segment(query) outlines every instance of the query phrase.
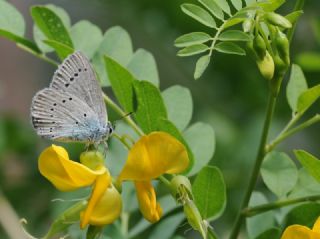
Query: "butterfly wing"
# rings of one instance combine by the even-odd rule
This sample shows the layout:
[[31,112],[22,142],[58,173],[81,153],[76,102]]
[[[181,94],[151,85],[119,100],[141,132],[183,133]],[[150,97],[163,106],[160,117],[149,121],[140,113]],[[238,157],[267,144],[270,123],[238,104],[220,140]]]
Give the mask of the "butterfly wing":
[[107,114],[105,106],[103,99],[102,92],[98,82],[94,71],[88,59],[80,52],[75,52],[66,58],[63,62],[58,68],[54,74],[50,87],[59,91],[64,91],[76,96],[88,105],[98,116],[101,125],[105,125],[107,120]]
[[31,115],[32,123],[38,135],[42,136],[42,137],[59,141],[77,141],[88,142],[96,140],[92,137],[99,131],[101,126],[97,115],[89,106],[76,96],[68,92],[57,91],[51,88],[45,88],[36,94],[33,99],[31,109]]

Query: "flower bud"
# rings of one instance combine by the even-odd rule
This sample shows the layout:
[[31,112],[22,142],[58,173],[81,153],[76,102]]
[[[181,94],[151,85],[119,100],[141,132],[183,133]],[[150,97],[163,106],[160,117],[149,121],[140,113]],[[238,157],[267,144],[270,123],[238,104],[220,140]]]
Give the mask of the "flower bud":
[[281,58],[284,63],[288,66],[290,65],[290,55],[289,42],[285,34],[278,30],[276,34],[275,41],[275,45],[280,58]]
[[245,32],[250,32],[252,28],[254,23],[253,19],[249,19],[249,18],[245,20],[242,25],[244,33]]
[[192,200],[188,200],[184,205],[184,212],[189,224],[190,224],[193,229],[199,231],[203,238],[207,238],[207,228],[208,226],[202,218],[200,213],[198,209]]
[[104,165],[104,157],[102,153],[96,150],[91,150],[93,151],[88,151],[81,153],[80,158],[80,162],[84,165],[93,170],[96,170],[99,166]]
[[263,36],[258,35],[254,38],[253,43],[253,48],[257,55],[260,60],[261,60],[265,57],[266,53],[266,44],[263,38],[261,37]]
[[190,182],[188,178],[182,175],[176,175],[171,181],[171,192],[176,201],[180,203],[183,203],[188,200],[193,198],[192,191],[192,187]]
[[291,28],[292,26],[291,22],[284,17],[278,14],[273,12],[268,12],[270,13],[266,13],[265,16],[266,21],[271,24],[280,27],[287,28]]
[[257,60],[257,65],[259,69],[260,72],[265,79],[270,80],[273,78],[275,67],[274,62],[272,57],[267,50],[266,53],[265,57],[261,60]]

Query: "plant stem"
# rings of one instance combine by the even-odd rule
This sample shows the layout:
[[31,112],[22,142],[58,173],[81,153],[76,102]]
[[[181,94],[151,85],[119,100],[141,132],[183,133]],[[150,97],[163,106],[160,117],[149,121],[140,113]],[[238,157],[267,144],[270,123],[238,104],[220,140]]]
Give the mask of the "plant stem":
[[256,215],[267,211],[276,209],[290,205],[299,203],[304,202],[316,201],[320,200],[320,195],[313,195],[315,196],[310,196],[293,199],[286,200],[280,201],[275,202],[261,205],[254,207],[244,209],[242,213],[245,217],[251,217]]
[[263,128],[262,137],[261,135],[260,143],[253,170],[250,179],[248,187],[243,200],[242,202],[241,209],[237,217],[232,231],[230,237],[230,239],[236,239],[240,231],[241,226],[244,219],[244,217],[241,211],[248,206],[249,201],[252,193],[256,184],[257,178],[258,178],[261,165],[266,152],[265,151],[265,147],[272,118],[276,103],[276,96],[274,96],[270,91],[268,100],[266,116]]
[[318,114],[296,127],[290,130],[289,129],[278,135],[275,140],[274,140],[267,146],[266,151],[268,152],[272,151],[275,147],[276,146],[287,138],[296,133],[318,122],[320,122],[320,115]]
[[[303,9],[305,2],[305,0],[297,0],[293,11],[298,11]],[[292,27],[292,28],[288,30],[287,37],[290,43],[292,40],[292,38],[295,31],[296,26],[296,22]]]
[[[123,116],[128,115],[116,104],[105,94],[103,94],[104,99],[106,104],[112,108],[113,110],[121,116]],[[145,135],[144,134],[141,129],[137,126],[131,118],[130,116],[125,116],[124,119],[132,128],[139,136]]]
[[[253,170],[251,176],[247,190],[241,206],[241,210],[238,214],[233,228],[230,235],[229,239],[235,239],[238,237],[244,217],[241,212],[245,208],[247,207],[253,190],[255,186],[257,179],[259,175],[260,168],[264,157],[267,152],[266,149],[266,143],[269,129],[276,102],[277,94],[274,95],[270,92],[267,109],[266,117],[265,121],[262,135],[260,140],[260,144],[258,152]],[[297,0],[293,11],[302,10],[306,0]],[[290,44],[291,43],[297,22],[295,22],[292,28],[288,30],[287,36]],[[287,127],[289,128],[299,119],[293,119]],[[282,82],[282,78],[281,80],[278,82]]]

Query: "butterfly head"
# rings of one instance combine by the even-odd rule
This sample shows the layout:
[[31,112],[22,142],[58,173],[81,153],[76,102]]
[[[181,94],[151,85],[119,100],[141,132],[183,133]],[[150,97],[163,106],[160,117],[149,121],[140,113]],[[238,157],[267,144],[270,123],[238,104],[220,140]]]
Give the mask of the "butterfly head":
[[105,124],[104,128],[104,132],[103,136],[104,134],[104,139],[106,139],[111,136],[114,131],[115,127],[112,125],[110,121],[109,121]]

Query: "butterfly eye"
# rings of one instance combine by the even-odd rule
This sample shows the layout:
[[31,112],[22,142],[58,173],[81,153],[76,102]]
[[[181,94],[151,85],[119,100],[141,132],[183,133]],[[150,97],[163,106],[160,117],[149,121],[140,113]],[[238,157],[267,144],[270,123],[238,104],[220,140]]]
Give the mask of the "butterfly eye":
[[110,126],[109,130],[109,134],[112,134],[113,130]]

